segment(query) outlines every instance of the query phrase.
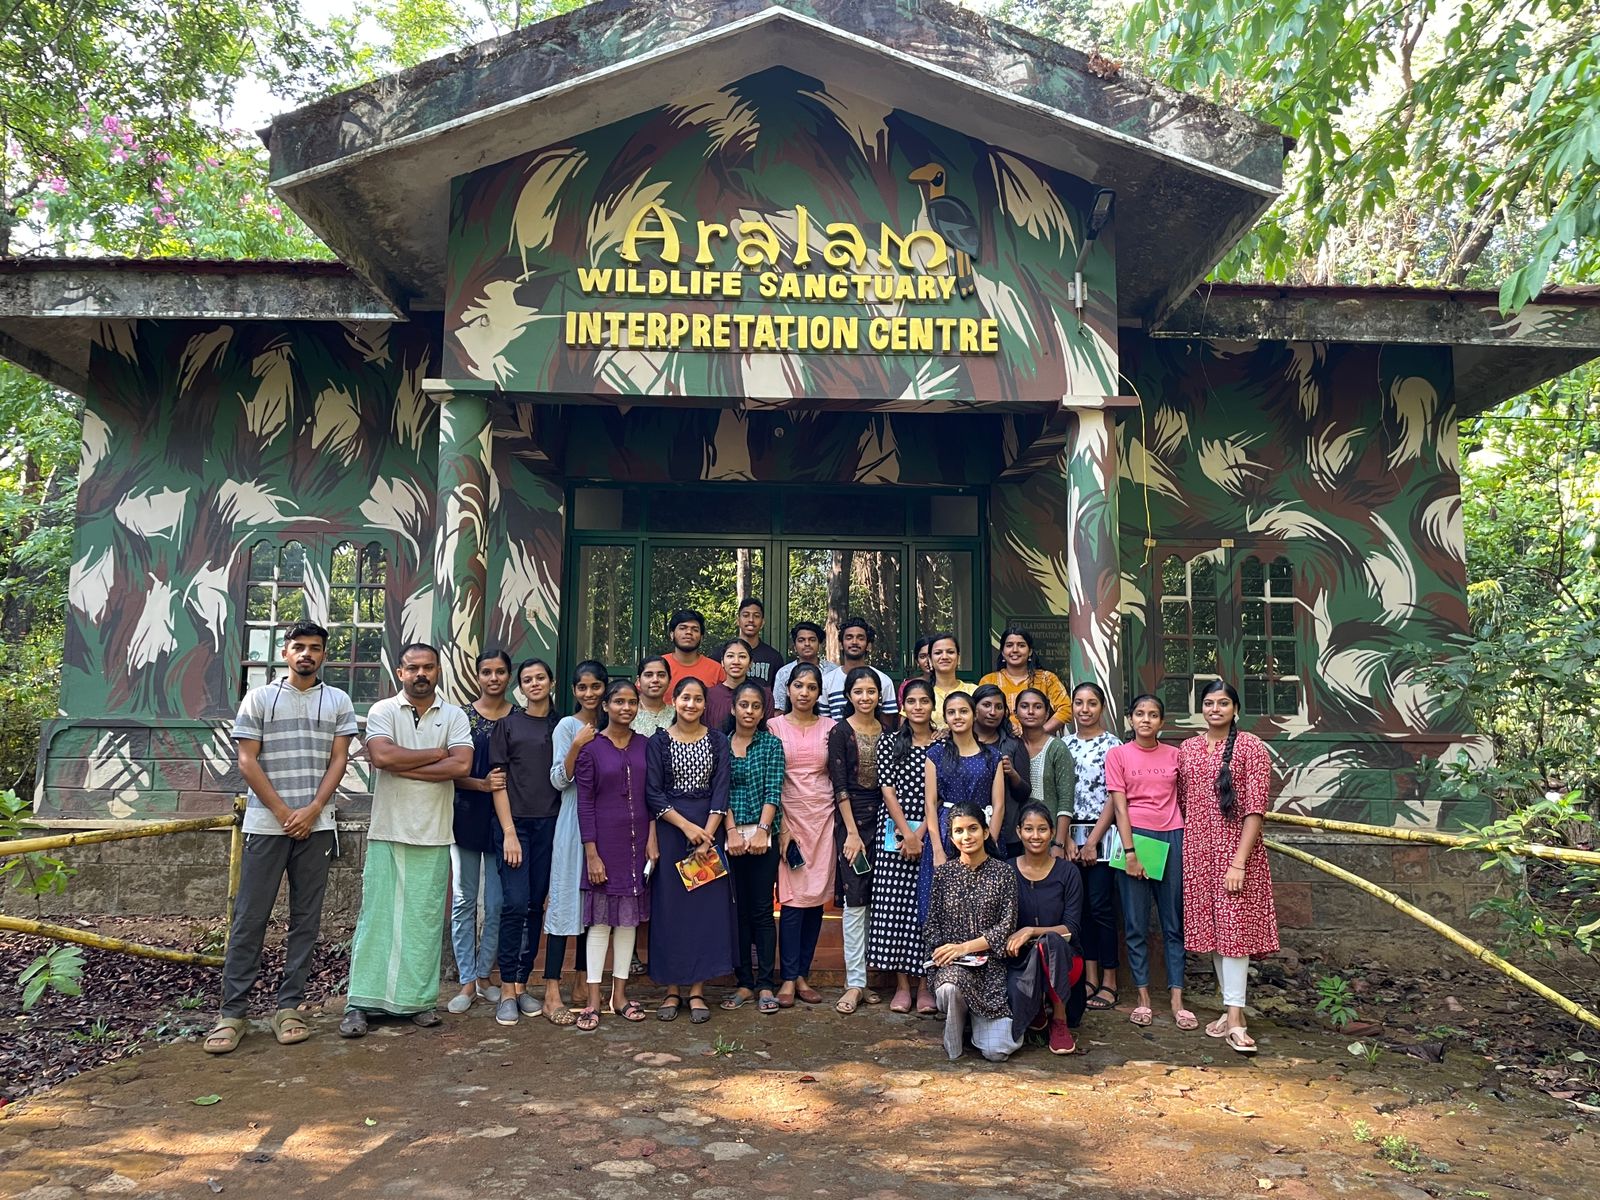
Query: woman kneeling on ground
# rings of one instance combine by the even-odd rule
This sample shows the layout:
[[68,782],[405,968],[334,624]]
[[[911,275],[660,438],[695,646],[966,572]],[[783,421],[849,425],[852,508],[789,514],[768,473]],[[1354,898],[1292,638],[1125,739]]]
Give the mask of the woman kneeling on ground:
[[1024,853],[1012,861],[1018,875],[1018,927],[1004,945],[1009,960],[1008,987],[1014,1035],[1020,1042],[1029,1029],[1048,1030],[1048,1044],[1052,1054],[1071,1054],[1076,1047],[1070,1028],[1080,1022],[1087,998],[1083,985],[1083,962],[1076,949],[1081,927],[1082,883],[1076,866],[1052,855],[1053,819],[1048,807],[1033,800],[1024,806],[1018,828]]
[[1007,940],[1017,927],[1017,872],[991,855],[993,843],[989,837],[982,808],[971,802],[960,802],[950,812],[949,832],[959,858],[942,864],[935,872],[924,936],[930,960],[929,971],[937,1005],[945,1017],[944,1046],[951,1061],[961,1057],[969,1015],[974,1046],[990,1061],[1004,1061],[1022,1045],[1014,1033],[1007,995],[1007,967],[1003,952]]

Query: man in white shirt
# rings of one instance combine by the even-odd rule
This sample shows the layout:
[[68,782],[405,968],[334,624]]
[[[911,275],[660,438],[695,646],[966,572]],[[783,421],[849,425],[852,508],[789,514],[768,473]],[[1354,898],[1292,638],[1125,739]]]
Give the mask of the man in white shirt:
[[367,1032],[369,1015],[405,1016],[423,1028],[440,1024],[437,1006],[449,879],[449,850],[453,837],[453,780],[471,773],[473,746],[467,716],[459,707],[442,703],[436,695],[441,663],[435,647],[415,642],[403,648],[397,673],[403,692],[371,706],[363,748],[374,769],[372,810],[366,847],[361,910],[352,945],[349,996],[339,1035],[358,1038]]
[[202,1049],[218,1055],[235,1050],[246,1029],[247,996],[259,976],[264,936],[284,876],[289,883],[289,918],[284,968],[270,1025],[279,1044],[295,1044],[309,1037],[309,1027],[296,1010],[304,1002],[336,837],[332,799],[347,767],[349,744],[358,727],[349,695],[319,680],[328,634],[322,627],[306,620],[285,630],[282,657],[289,673],[244,695],[233,729],[240,772],[248,787],[240,878],[223,970],[221,1012]]
[[838,666],[823,670],[822,708],[832,719],[841,720],[850,715],[851,701],[845,693],[845,682],[850,672],[859,667],[873,670],[880,688],[880,714],[886,729],[893,730],[899,726],[899,711],[896,685],[886,673],[870,666],[867,660],[876,632],[865,619],[858,616],[850,616],[839,626],[841,660]]
[[772,684],[774,706],[778,712],[786,712],[789,708],[787,692],[789,680],[795,668],[801,663],[815,664],[824,675],[835,665],[820,657],[824,633],[821,627],[814,622],[803,620],[794,625],[791,632],[791,644],[795,658],[777,671]]

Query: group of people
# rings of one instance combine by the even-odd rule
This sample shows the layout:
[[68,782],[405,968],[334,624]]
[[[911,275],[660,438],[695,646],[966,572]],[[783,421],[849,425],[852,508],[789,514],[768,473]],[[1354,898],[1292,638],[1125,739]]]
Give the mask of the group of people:
[[[477,699],[461,708],[438,698],[439,653],[419,642],[400,652],[400,694],[372,705],[363,742],[374,783],[343,1037],[360,1037],[380,1015],[438,1025],[439,944],[448,919],[460,988],[446,1006],[457,1014],[486,999],[503,1026],[534,1015],[590,1032],[607,1016],[640,1022],[650,1015],[629,987],[642,968],[663,991],[656,1019],[711,1020],[707,984],[734,977],[719,1007],[772,1013],[823,1000],[809,979],[827,904],[841,908],[846,986],[834,1006],[843,1015],[880,1002],[868,971],[894,976],[890,1011],[941,1015],[952,1059],[970,1042],[988,1059],[1008,1058],[1033,1031],[1054,1053],[1071,1053],[1083,1013],[1119,1003],[1119,908],[1136,998],[1128,1019],[1151,1025],[1149,910],[1161,924],[1172,1017],[1181,1030],[1200,1026],[1183,1001],[1185,950],[1212,955],[1226,1011],[1205,1030],[1241,1053],[1256,1052],[1243,1016],[1249,958],[1278,949],[1271,885],[1261,834],[1271,780],[1265,745],[1238,727],[1239,695],[1220,680],[1203,692],[1204,730],[1175,747],[1158,740],[1165,713],[1158,697],[1141,695],[1130,705],[1131,741],[1118,736],[1097,683],[1067,687],[1039,664],[1027,629],[1006,628],[995,669],[974,685],[962,680],[957,637],[939,632],[916,643],[918,674],[898,684],[868,662],[876,631],[856,616],[840,623],[838,663],[822,659],[823,629],[805,620],[793,627],[789,659],[764,642],[762,602],[747,598],[738,607],[738,637],[704,655],[704,617],[685,609],[668,620],[670,648],[619,678],[593,660],[577,664],[564,697],[549,663],[492,652],[477,658]],[[357,728],[349,697],[319,680],[327,633],[305,622],[286,631],[283,677],[246,694],[233,731],[248,792],[243,873],[226,958],[221,1012],[204,1049],[223,1054],[238,1045],[273,900],[288,875],[291,926],[271,1030],[283,1044],[308,1037],[302,1004],[335,837],[331,806]],[[542,990],[531,982],[542,934]],[[562,996],[569,960],[580,981]]]

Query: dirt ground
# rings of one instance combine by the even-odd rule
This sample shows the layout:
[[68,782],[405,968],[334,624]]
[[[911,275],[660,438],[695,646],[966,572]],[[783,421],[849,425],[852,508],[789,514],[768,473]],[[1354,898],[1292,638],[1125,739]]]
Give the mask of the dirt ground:
[[[699,1025],[606,1019],[594,1035],[558,1028],[537,1017],[503,1030],[485,1003],[431,1031],[385,1023],[360,1042],[335,1037],[336,1005],[312,1018],[316,1036],[299,1047],[279,1048],[259,1023],[234,1055],[211,1059],[192,1041],[162,1044],[0,1109],[0,1195],[28,1200],[81,1197],[506,1196],[743,1200],[762,1195],[878,1200],[992,1197],[1376,1197],[1575,1198],[1598,1194],[1600,1125],[1573,1105],[1524,1088],[1487,1056],[1456,1047],[1433,1063],[1388,1050],[1371,1065],[1348,1052],[1351,1036],[1257,1018],[1260,1057],[1246,1061],[1200,1033],[1180,1033],[1163,1010],[1153,1029],[1136,1030],[1121,1012],[1090,1014],[1080,1034],[1085,1053],[1063,1059],[1031,1046],[1006,1065],[943,1058],[937,1022],[871,1008],[845,1019],[826,1006],[761,1017],[752,1006]],[[1210,1016],[1203,992],[1190,998],[1203,1021]]]

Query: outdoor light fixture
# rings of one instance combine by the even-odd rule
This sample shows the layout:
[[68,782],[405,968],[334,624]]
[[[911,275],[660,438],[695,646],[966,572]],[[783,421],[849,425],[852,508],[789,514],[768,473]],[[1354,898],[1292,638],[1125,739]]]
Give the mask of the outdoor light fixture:
[[1074,276],[1072,288],[1072,298],[1075,310],[1080,320],[1085,306],[1085,298],[1082,271],[1085,261],[1094,242],[1110,219],[1115,199],[1115,190],[1102,187],[1096,191],[1083,239],[1080,245],[1074,268]]

